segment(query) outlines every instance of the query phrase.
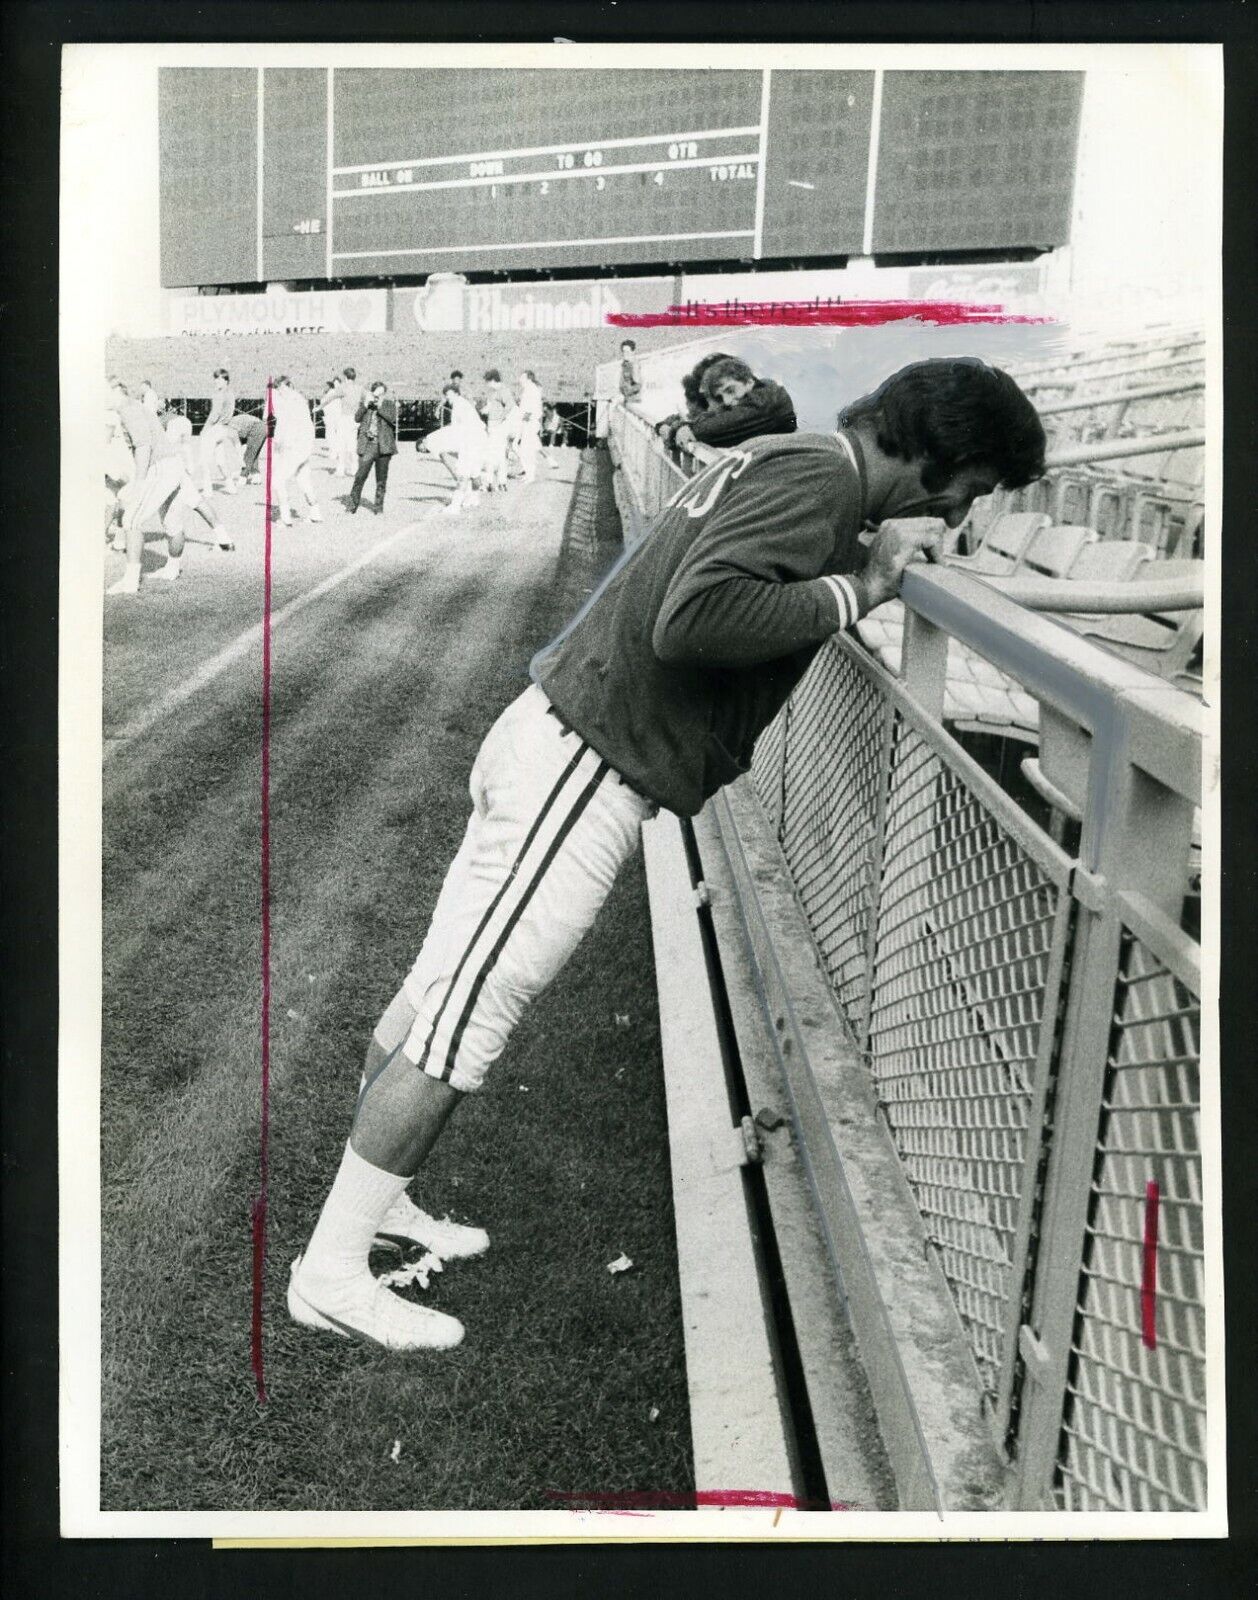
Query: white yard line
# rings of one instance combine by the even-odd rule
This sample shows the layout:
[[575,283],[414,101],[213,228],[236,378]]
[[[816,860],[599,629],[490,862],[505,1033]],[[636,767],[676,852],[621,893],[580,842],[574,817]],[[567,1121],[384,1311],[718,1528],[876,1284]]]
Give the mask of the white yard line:
[[[187,679],[170,690],[160,699],[126,724],[114,735],[106,735],[103,760],[106,765],[120,748],[142,737],[174,711],[198,694],[232,665],[260,649],[264,624],[259,621],[206,661]],[[369,548],[349,564],[339,569],[274,612],[271,619],[272,632],[285,621],[334,590],[380,555],[421,529],[420,523],[412,523]]]

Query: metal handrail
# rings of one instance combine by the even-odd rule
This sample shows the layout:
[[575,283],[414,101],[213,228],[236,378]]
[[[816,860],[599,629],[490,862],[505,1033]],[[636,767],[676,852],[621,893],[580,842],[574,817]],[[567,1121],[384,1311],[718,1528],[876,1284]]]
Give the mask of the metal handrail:
[[1153,580],[1134,579],[1120,582],[1086,582],[1063,578],[1006,577],[974,574],[983,582],[1029,610],[1048,613],[1167,613],[1199,609],[1204,605],[1204,576],[1195,575],[1171,579]]
[[1190,429],[1160,434],[1153,434],[1072,446],[1052,452],[1046,459],[1046,470],[1102,461],[1119,460],[1142,455],[1165,453],[1204,446],[1205,440],[1204,429]]
[[1133,388],[1080,397],[1037,407],[1038,414],[1042,418],[1105,406],[1185,394],[1204,393],[1204,379]]

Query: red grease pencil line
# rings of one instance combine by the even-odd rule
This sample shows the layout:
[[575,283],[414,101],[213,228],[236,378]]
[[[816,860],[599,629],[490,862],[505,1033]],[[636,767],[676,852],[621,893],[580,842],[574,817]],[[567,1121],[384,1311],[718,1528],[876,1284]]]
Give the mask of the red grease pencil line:
[[696,1507],[756,1508],[814,1510],[846,1510],[852,1508],[845,1502],[816,1503],[789,1493],[772,1491],[731,1489],[727,1490],[666,1491],[606,1491],[584,1492],[548,1490],[547,1498],[566,1503],[580,1502],[578,1509],[608,1510],[630,1515],[643,1514],[652,1510],[685,1509]]
[[911,320],[938,325],[1039,324],[1051,322],[1053,318],[1009,313],[1000,305],[943,301],[885,300],[733,301],[695,302],[672,306],[664,312],[606,314],[605,323],[622,328],[772,326],[823,326],[846,327],[873,326]]
[[260,879],[261,915],[261,1097],[259,1191],[252,1208],[252,1281],[251,1360],[259,1404],[267,1403],[262,1347],[269,1164],[270,1012],[271,988],[270,953],[270,734],[271,707],[272,503],[273,440],[271,432],[273,413],[272,388],[268,382],[266,412],[268,435],[266,442],[263,627],[262,632],[261,805]]
[[1157,1249],[1159,1206],[1159,1184],[1151,1179],[1146,1186],[1141,1293],[1142,1343],[1149,1349],[1156,1348]]

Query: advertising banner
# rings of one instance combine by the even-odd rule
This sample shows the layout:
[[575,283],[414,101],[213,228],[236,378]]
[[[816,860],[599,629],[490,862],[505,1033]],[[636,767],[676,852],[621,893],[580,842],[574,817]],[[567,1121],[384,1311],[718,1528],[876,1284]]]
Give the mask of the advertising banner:
[[385,332],[388,328],[388,293],[387,289],[293,292],[278,287],[263,294],[182,296],[172,300],[170,332],[182,334],[260,334]]
[[620,281],[581,281],[522,284],[470,285],[457,276],[433,276],[421,289],[395,289],[394,327],[400,331],[412,326],[431,333],[470,333],[556,331],[603,328],[611,314],[664,311],[672,301],[676,281],[673,277]]

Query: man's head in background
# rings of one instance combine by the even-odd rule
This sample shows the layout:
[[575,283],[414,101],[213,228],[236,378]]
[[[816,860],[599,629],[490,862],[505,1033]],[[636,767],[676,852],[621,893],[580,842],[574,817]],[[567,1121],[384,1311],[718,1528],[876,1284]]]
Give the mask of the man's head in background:
[[747,363],[734,356],[723,356],[712,360],[704,371],[700,380],[700,391],[709,406],[730,409],[737,405],[755,386],[756,376]]
[[724,352],[711,352],[700,359],[691,370],[681,379],[683,392],[688,409],[692,411],[702,411],[707,409],[708,403],[702,391],[702,381],[708,370],[717,363],[734,359]]

